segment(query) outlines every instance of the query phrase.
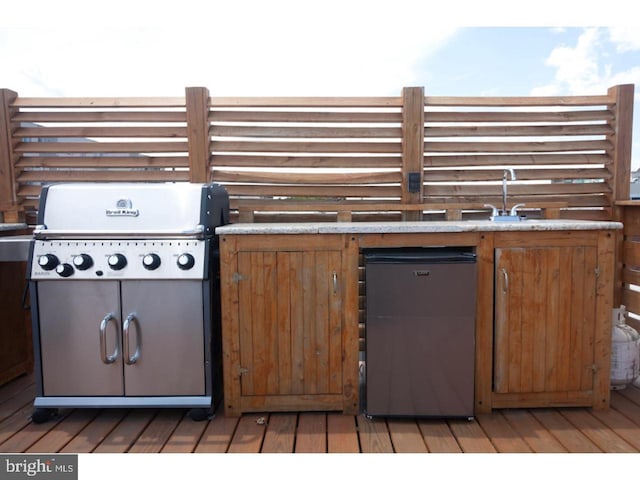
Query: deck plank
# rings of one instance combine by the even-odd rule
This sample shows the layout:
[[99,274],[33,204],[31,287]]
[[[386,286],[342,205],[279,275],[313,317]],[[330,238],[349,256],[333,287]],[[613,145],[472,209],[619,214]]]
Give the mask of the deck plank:
[[126,453],[156,414],[156,410],[142,409],[132,409],[126,416],[117,426],[94,450],[95,453]]
[[185,415],[185,411],[181,409],[166,409],[160,411],[147,426],[139,437],[129,450],[129,453],[159,453],[164,445],[178,425],[180,421]]
[[462,451],[447,422],[443,420],[423,420],[418,420],[418,425],[429,453],[461,453]]
[[361,453],[393,453],[393,446],[387,428],[385,420],[379,418],[369,419],[362,415],[357,415],[357,420],[361,449]]
[[60,450],[60,453],[88,453],[93,452],[100,443],[111,433],[127,414],[129,410],[123,409],[106,409],[101,411],[93,421],[68,443],[65,447]]
[[583,409],[579,410],[568,409],[562,411],[562,415],[576,428],[582,432],[605,453],[618,453],[635,452],[636,450],[618,435],[613,431],[603,428],[604,424],[589,412]]
[[449,425],[459,444],[463,452],[468,453],[495,453],[496,449],[483,431],[478,422],[460,419],[449,420]]
[[482,414],[477,416],[476,419],[491,441],[497,451],[501,453],[527,453],[531,452],[531,448],[527,444],[511,426],[505,418],[498,411],[491,414]]
[[0,422],[27,406],[33,411],[33,403],[35,392],[35,385],[27,385],[24,390],[15,393],[5,401],[0,404]]
[[389,419],[387,424],[395,453],[427,453],[427,448],[419,428],[415,420],[403,419]]
[[2,447],[3,443],[27,426],[31,423],[30,417],[33,408],[31,402],[29,402],[20,409],[0,422],[0,452],[3,451]]
[[355,417],[351,415],[345,415],[338,413],[329,413],[327,416],[327,441],[329,453],[359,453],[360,451],[357,428]]
[[297,415],[294,413],[275,413],[270,415],[264,440],[261,453],[293,453],[296,435]]
[[249,414],[241,417],[238,423],[235,433],[232,438],[229,446],[228,453],[259,453],[264,437],[266,429],[266,415],[262,414]]
[[162,453],[190,453],[194,452],[199,442],[208,423],[207,421],[194,421],[186,414],[181,420],[161,450]]
[[206,427],[204,432],[195,450],[196,453],[226,453],[228,449],[238,424],[241,417],[227,417],[223,415],[216,415],[209,423]]
[[327,430],[326,413],[310,412],[312,413],[300,413],[299,415],[295,446],[295,453],[327,453]]
[[0,445],[0,451],[8,453],[22,453],[26,451],[50,431],[53,429],[71,413],[71,410],[61,410],[58,416],[44,423],[36,424],[30,422],[23,428]]
[[28,453],[51,453],[58,452],[76,437],[98,414],[100,410],[90,409],[77,409],[59,423],[38,441],[25,451]]
[[549,432],[547,431],[541,423],[537,421],[533,415],[528,410],[504,410],[503,414],[511,426],[524,440],[535,453],[567,453],[567,449]]
[[566,450],[572,453],[600,453],[601,451],[598,447],[581,432],[576,430],[561,414],[554,410],[542,409],[540,410],[531,410],[531,414],[541,423],[543,427],[561,443]]
[[182,409],[60,409],[59,416],[41,424],[33,424],[30,419],[33,408],[34,386],[30,376],[22,377],[0,387],[0,452],[13,453],[166,452],[203,452],[212,453],[235,452],[317,452],[345,453],[458,452],[640,452],[640,389],[632,386],[612,392],[610,410],[593,410],[588,408],[506,409],[476,416],[476,422],[459,419],[369,419],[363,415],[352,416],[334,412],[305,412],[249,414],[238,417],[225,417],[222,413],[212,419],[199,422],[191,420]]

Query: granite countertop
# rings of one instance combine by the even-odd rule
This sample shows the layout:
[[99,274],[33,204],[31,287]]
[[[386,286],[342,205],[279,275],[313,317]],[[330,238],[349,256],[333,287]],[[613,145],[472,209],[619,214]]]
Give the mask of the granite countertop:
[[231,224],[216,228],[216,234],[222,235],[245,234],[335,234],[400,233],[451,233],[474,232],[535,231],[597,230],[615,230],[624,228],[621,222],[578,220],[525,220],[517,222],[497,222],[486,220],[470,221],[424,221],[402,222],[367,222],[303,223],[245,223]]

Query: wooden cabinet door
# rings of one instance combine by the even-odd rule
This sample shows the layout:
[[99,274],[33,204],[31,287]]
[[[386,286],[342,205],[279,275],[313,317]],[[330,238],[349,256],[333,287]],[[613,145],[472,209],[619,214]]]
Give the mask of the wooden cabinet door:
[[242,251],[238,253],[238,292],[240,359],[240,393],[242,397],[258,397],[281,396],[283,409],[288,402],[286,395],[298,402],[303,398],[313,398],[317,409],[325,402],[328,409],[333,400],[341,405],[343,388],[342,369],[342,298],[343,284],[341,251],[330,251],[301,250],[297,251]]
[[594,363],[594,343],[596,312],[596,292],[597,248],[586,246],[532,248],[502,248],[496,250],[495,267],[495,327],[494,392],[498,394],[515,394],[532,393],[533,405],[536,398],[544,403],[580,403],[583,395],[586,404],[592,402],[587,394],[593,387]]

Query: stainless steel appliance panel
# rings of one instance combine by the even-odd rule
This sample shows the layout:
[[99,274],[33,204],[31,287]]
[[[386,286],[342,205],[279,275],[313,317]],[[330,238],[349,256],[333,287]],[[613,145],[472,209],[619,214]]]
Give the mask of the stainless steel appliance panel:
[[463,257],[457,260],[429,259],[425,252],[426,258],[402,259],[366,263],[366,414],[373,416],[474,416],[474,386],[476,270],[475,260]]
[[[116,281],[70,281],[66,282],[44,281],[38,283],[38,301],[43,394],[49,396],[63,395],[68,396],[123,395],[124,389],[122,374],[123,367],[120,344],[120,331],[121,327],[119,285]],[[112,361],[103,358],[103,354]],[[101,345],[103,338],[105,343]]]
[[141,281],[122,281],[123,356],[125,364],[125,396],[168,396],[205,395],[205,358],[202,281],[192,280],[155,280]]

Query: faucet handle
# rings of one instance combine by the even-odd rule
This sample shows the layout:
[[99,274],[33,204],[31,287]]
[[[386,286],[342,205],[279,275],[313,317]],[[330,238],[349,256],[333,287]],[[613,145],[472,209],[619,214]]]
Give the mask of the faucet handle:
[[485,204],[484,207],[487,208],[491,208],[492,210],[491,216],[494,217],[499,216],[499,212],[498,208],[493,205],[489,204]]
[[517,216],[517,209],[521,207],[523,207],[526,205],[524,203],[513,205],[510,211],[510,216]]

